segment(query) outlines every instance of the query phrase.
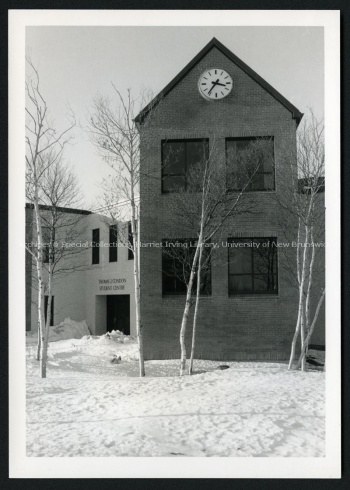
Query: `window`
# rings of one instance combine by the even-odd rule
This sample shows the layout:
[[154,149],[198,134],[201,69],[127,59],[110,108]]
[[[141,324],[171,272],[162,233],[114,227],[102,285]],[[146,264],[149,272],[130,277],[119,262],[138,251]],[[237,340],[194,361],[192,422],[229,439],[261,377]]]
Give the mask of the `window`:
[[[185,295],[187,290],[187,286],[190,275],[191,268],[196,248],[195,246],[196,240],[186,239],[164,239],[162,249],[162,285],[163,295]],[[210,246],[203,248],[202,260],[201,281],[200,295],[211,295],[211,259]],[[196,293],[197,283],[196,275],[193,286],[193,292]]]
[[99,264],[99,258],[100,251],[99,247],[100,243],[100,231],[99,229],[96,229],[92,230],[92,264]]
[[196,140],[168,140],[162,142],[162,193],[173,192],[182,189],[186,189],[186,174],[192,166],[201,162],[207,158],[209,153],[208,146],[208,140],[202,139]]
[[[128,240],[129,244],[128,253],[128,260],[133,260],[134,258],[134,253],[131,247],[133,247],[134,242],[133,240],[132,227],[131,222],[128,222]],[[135,224],[136,226],[136,223]]]
[[48,227],[44,227],[43,225],[42,230],[43,252],[43,263],[49,263],[49,259],[50,241],[50,228]]
[[275,189],[274,164],[274,141],[272,137],[267,138],[244,138],[226,139],[226,146],[227,172],[227,186],[228,190],[236,191],[244,189],[248,191],[266,191]]
[[109,262],[116,262],[118,258],[118,234],[117,225],[111,225],[109,229]]
[[[52,326],[54,325],[54,296],[51,296],[50,318],[49,325]],[[45,295],[44,302],[44,306],[45,322],[46,324],[47,318],[48,300],[48,295]]]
[[229,277],[229,294],[233,295],[240,294],[277,294],[278,290],[277,255],[277,238],[242,238],[238,239],[228,239]]

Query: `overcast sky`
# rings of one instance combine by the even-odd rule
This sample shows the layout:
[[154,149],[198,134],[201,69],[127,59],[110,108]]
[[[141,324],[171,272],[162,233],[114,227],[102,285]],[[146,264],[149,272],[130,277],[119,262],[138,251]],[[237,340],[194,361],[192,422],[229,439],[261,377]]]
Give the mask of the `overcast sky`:
[[[267,81],[302,112],[306,112],[312,106],[317,117],[322,117],[324,110],[324,43],[322,27],[26,27],[26,48],[30,49],[32,60],[39,70],[42,92],[47,100],[51,115],[60,128],[65,122],[65,108],[68,102],[83,125],[93,96],[98,92],[112,96],[111,81],[124,93],[128,87],[137,95],[142,88],[150,88],[156,95],[214,36]],[[66,150],[66,158],[76,170],[87,205],[95,203],[99,192],[98,184],[103,176],[107,176],[109,171],[82,130],[75,129],[75,143]]]

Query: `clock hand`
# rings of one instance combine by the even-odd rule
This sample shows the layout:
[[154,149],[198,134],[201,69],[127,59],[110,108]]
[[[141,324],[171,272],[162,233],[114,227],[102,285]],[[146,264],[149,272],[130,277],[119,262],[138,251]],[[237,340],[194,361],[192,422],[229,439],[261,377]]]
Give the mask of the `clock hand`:
[[226,84],[219,83],[215,83],[217,84],[215,85],[226,86]]
[[216,82],[212,82],[213,86],[211,88],[208,93],[209,96],[214,87],[218,84],[219,80],[218,78]]

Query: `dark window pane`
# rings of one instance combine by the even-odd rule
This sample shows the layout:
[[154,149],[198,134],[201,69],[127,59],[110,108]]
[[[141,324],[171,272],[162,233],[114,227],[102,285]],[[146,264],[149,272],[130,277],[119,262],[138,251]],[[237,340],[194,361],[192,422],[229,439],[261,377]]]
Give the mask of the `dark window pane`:
[[255,251],[254,256],[254,274],[265,274],[276,273],[277,267],[277,249],[271,243],[269,247],[263,247],[261,244],[259,249]]
[[184,142],[165,142],[163,145],[163,169],[164,175],[175,174],[184,174],[186,170],[185,168],[186,162],[186,150]]
[[245,292],[252,292],[252,277],[249,275],[231,275],[229,278],[229,288],[230,292],[234,293]]
[[237,161],[236,156],[236,141],[232,140],[227,140],[226,145],[227,160],[230,164],[231,165],[235,165]]
[[[52,326],[54,325],[54,296],[51,296],[51,300],[50,315],[49,325]],[[48,295],[45,295],[44,300],[44,306],[45,324],[47,320],[48,299]]]
[[262,169],[264,172],[268,172],[272,173],[273,172],[274,160],[274,144],[273,140],[268,140],[270,141],[264,141],[264,147],[265,147],[264,151],[264,155]]
[[234,274],[251,273],[252,263],[252,253],[250,248],[237,248],[231,249],[230,247],[229,251],[230,255],[229,266],[229,273]]
[[185,186],[185,180],[184,176],[165,176],[163,179],[163,192],[171,192],[179,190],[184,188]]
[[50,228],[48,227],[42,227],[42,247],[43,263],[49,263],[49,256],[50,238]]
[[131,222],[128,222],[128,247],[129,245],[128,252],[128,260],[133,260],[134,258],[134,253],[132,249],[134,243],[132,231],[132,227]]
[[163,274],[163,293],[166,294],[172,294],[175,289],[175,282],[174,278],[166,274]]
[[268,292],[272,292],[277,290],[277,276],[274,274],[269,273],[269,274],[262,276],[260,276],[254,275],[254,290],[263,292],[264,291]]
[[[264,293],[277,293],[278,287],[276,238],[256,238],[252,239],[240,239],[230,240],[231,244],[234,243],[238,247],[229,247],[229,293],[233,294]],[[242,248],[243,244],[246,247]]]
[[[162,256],[163,294],[186,294],[187,288],[196,247],[191,247],[187,246],[181,247],[181,243],[185,245],[196,241],[193,239],[169,239],[163,241]],[[211,273],[210,248],[208,247],[203,249],[201,275],[201,284],[200,295],[211,295]],[[193,294],[195,294],[197,285],[197,276],[195,275],[193,286]],[[176,248],[164,245],[167,243],[177,244]]]
[[186,175],[193,165],[203,162],[208,156],[208,140],[184,140],[182,141],[166,141],[162,143],[162,192],[172,192],[186,187],[189,183],[186,184]]
[[187,171],[190,169],[191,165],[196,165],[196,164],[205,162],[205,160],[207,156],[207,151],[206,153],[207,146],[206,142],[201,141],[199,142],[189,142],[186,144],[187,156]]
[[255,138],[250,139],[238,140],[237,140],[236,144],[237,152],[244,150],[247,148],[248,148],[252,141],[255,141]]
[[99,229],[96,229],[92,230],[92,264],[99,264],[99,255],[100,235],[100,231]]
[[264,177],[264,188],[268,190],[270,190],[274,189],[274,174],[272,173],[268,174],[265,174]]
[[112,262],[116,262],[118,257],[118,240],[117,225],[112,225],[111,227],[110,225],[109,236],[109,261]]
[[246,138],[244,139],[226,140],[227,168],[227,187],[231,190],[238,190],[245,189],[249,191],[253,191],[270,190],[274,189],[274,159],[273,152],[274,144],[272,139]]
[[264,190],[265,186],[264,182],[265,184],[264,174],[257,172],[251,177],[251,190]]

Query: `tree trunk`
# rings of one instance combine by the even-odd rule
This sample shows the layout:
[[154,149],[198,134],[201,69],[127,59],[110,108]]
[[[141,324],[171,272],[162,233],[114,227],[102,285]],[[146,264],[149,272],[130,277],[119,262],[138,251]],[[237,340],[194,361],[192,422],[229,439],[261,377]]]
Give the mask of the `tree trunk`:
[[38,328],[37,343],[36,356],[36,360],[38,361],[40,360],[41,344],[41,335],[40,331],[39,318],[38,319]]
[[[310,242],[312,245],[312,249],[311,258],[309,266],[309,272],[307,290],[305,302],[305,308],[306,330],[306,336],[307,338],[310,330],[310,312],[311,292],[313,276],[314,263],[315,257],[315,252],[313,232],[313,226],[311,226],[310,231]],[[305,345],[301,352],[305,351],[305,355],[308,350],[308,342],[305,341]],[[302,361],[302,367],[306,362],[306,357],[304,354]]]
[[189,282],[187,286],[187,290],[185,306],[181,324],[180,335],[181,358],[180,363],[180,376],[184,376],[186,369],[186,352],[185,337],[188,318],[191,300],[193,283],[199,252],[198,244],[196,250],[192,264]]
[[139,257],[140,250],[139,243],[139,234],[137,228],[140,224],[138,222],[136,226],[136,212],[134,198],[133,193],[131,198],[132,216],[132,223],[131,221],[132,228],[133,242],[134,264],[134,291],[135,295],[136,317],[136,331],[138,344],[139,358],[139,376],[144,378],[145,374],[144,360],[143,343],[143,336],[141,319],[140,300],[140,270],[139,266],[140,262]]
[[197,320],[199,303],[200,295],[201,273],[202,254],[203,250],[202,237],[200,237],[201,244],[200,245],[200,249],[198,262],[197,283],[196,299],[195,304],[195,308],[193,322],[192,339],[191,352],[189,368],[189,375],[191,375],[193,371],[193,364],[195,347],[196,333]]
[[47,364],[47,354],[49,338],[49,330],[51,318],[52,291],[52,267],[50,262],[49,264],[49,268],[48,289],[48,299],[46,316],[45,329],[45,334],[42,341],[41,367],[40,369],[42,378],[46,378]]
[[[44,345],[45,345],[46,331],[45,321],[44,306],[44,284],[41,275],[39,278],[39,284],[38,307],[38,314],[40,318],[40,375],[42,378],[46,377],[46,361]],[[40,267],[40,268],[42,272],[42,267]]]
[[[39,326],[37,353],[39,350],[40,364],[40,369],[41,377],[46,377],[41,374],[46,371],[41,368],[44,362],[46,367],[46,360],[42,358],[43,352],[43,343],[45,335],[45,326],[44,303],[44,294],[43,271],[42,260],[43,262],[43,248],[42,229],[40,215],[39,205],[38,188],[36,183],[35,189],[34,204],[37,233],[37,257],[36,262],[38,281],[38,328]],[[36,175],[35,180],[36,182]]]
[[[304,350],[305,336],[306,338],[305,331],[305,313],[303,301],[302,300],[301,309],[300,329],[301,343],[301,352],[305,351]],[[305,357],[304,359],[301,366],[302,371],[306,371],[306,364]]]
[[307,225],[305,228],[305,233],[304,248],[302,264],[301,265],[302,269],[300,277],[299,291],[298,314],[295,331],[292,342],[290,358],[289,362],[288,369],[292,369],[295,355],[296,344],[299,333],[301,326],[303,301],[304,289],[305,275],[306,265],[307,249],[306,245],[308,241],[308,235],[309,233]]
[[137,265],[136,267],[137,255],[138,254],[134,254],[134,262],[135,260],[134,269],[135,292],[136,314],[136,330],[138,343],[139,359],[139,376],[144,378],[145,374],[144,362],[143,343],[143,336],[141,320],[140,301],[140,291],[139,270]]
[[298,368],[306,357],[307,349],[307,347],[310,341],[319,313],[325,294],[325,289],[323,289],[322,293],[317,306],[315,313],[314,318],[305,341],[304,345],[305,347],[300,356],[297,364],[296,368]]

